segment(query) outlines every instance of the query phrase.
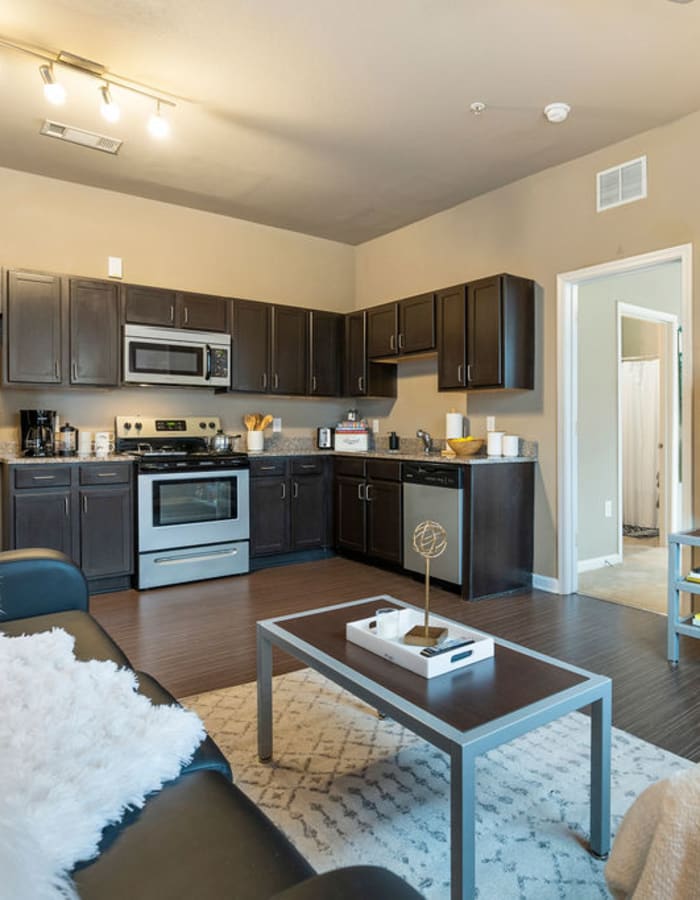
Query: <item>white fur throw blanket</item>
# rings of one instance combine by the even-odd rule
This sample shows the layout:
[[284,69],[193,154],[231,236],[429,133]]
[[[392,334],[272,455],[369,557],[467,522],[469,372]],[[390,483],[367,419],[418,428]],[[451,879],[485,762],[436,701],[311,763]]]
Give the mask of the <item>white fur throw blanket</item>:
[[73,655],[74,638],[59,628],[50,632],[18,637],[0,636],[0,897],[15,900],[45,900],[76,896],[68,874],[77,862],[95,856],[104,826],[119,821],[128,807],[142,807],[146,795],[176,777],[206,734],[197,714],[175,706],[155,706],[137,691],[136,675],[107,661],[78,662]]
[[637,798],[626,814],[618,831],[605,872],[608,885],[614,897],[638,900],[694,900],[700,896],[700,764],[650,786]]

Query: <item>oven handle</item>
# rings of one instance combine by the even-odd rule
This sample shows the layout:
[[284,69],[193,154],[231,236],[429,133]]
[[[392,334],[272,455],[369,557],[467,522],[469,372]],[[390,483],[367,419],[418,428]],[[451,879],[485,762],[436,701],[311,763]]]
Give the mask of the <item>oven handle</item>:
[[211,379],[212,371],[212,348],[208,343],[206,346],[206,369],[205,380],[209,381]]
[[193,560],[204,561],[223,558],[221,557],[234,556],[238,553],[238,548],[233,548],[219,551],[209,551],[205,553],[198,553],[196,552],[184,555],[173,557],[157,557],[153,559],[156,565],[174,565],[179,563],[190,562]]

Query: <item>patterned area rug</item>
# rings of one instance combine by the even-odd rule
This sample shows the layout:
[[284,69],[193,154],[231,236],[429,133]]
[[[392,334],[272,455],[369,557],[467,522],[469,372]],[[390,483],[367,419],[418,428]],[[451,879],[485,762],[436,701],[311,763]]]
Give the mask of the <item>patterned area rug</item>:
[[[256,751],[256,691],[253,683],[191,697],[183,702],[196,710],[231,763],[236,782],[284,832],[318,871],[359,863],[383,865],[402,876],[430,900],[449,899],[449,767],[446,755],[392,721],[379,719],[374,710],[308,668],[274,678],[274,764],[259,764]],[[588,804],[590,725],[587,717],[576,712],[480,757],[477,767],[477,896],[482,900],[573,898],[580,900],[608,897],[602,864],[584,850],[589,818]],[[613,743],[613,829],[637,795],[651,783],[693,763],[614,728]]]

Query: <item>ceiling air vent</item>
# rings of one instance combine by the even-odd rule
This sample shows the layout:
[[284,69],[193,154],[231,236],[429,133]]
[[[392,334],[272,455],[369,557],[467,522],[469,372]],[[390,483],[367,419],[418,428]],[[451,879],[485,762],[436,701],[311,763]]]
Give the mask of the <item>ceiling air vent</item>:
[[647,194],[647,166],[646,155],[598,173],[597,174],[597,212],[646,198]]
[[122,144],[122,140],[113,138],[55,122],[47,120],[43,123],[40,132],[41,134],[89,148],[116,155]]

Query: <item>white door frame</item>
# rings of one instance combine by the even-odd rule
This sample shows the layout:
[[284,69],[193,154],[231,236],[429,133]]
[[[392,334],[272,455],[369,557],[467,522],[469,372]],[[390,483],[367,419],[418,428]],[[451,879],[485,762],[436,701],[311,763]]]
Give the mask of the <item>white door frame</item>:
[[663,443],[664,479],[660,489],[663,493],[664,522],[659,522],[660,536],[680,529],[680,498],[676,490],[679,479],[679,428],[678,383],[677,379],[679,350],[677,339],[679,318],[674,314],[617,301],[617,365],[618,389],[617,393],[618,473],[618,503],[619,517],[618,554],[623,557],[622,531],[623,489],[622,417],[623,413],[622,394],[622,318],[641,319],[664,327],[664,356],[667,376],[660,386],[665,392],[663,407],[665,414],[664,419],[659,421],[659,433]]
[[561,594],[576,592],[578,582],[576,540],[578,508],[577,484],[578,456],[577,452],[578,336],[578,287],[581,282],[649,267],[662,263],[678,261],[681,265],[681,322],[683,333],[682,409],[683,501],[679,527],[685,527],[690,520],[691,503],[692,395],[692,244],[685,244],[624,259],[611,261],[557,275],[557,309],[558,329],[557,352],[558,387],[558,587]]

